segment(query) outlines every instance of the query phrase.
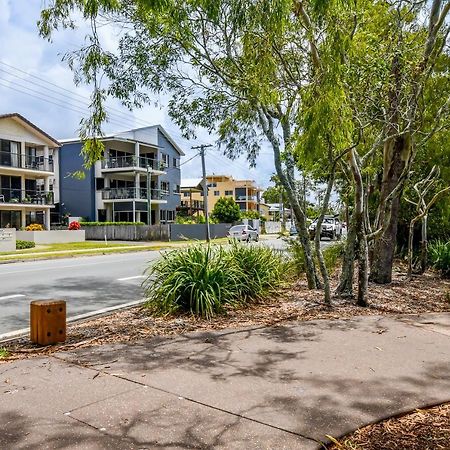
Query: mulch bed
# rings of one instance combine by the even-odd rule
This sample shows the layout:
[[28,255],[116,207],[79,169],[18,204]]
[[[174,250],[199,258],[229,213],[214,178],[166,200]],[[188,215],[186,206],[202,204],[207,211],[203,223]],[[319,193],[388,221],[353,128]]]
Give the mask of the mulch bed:
[[[417,313],[450,311],[450,280],[440,279],[436,274],[430,273],[416,277],[410,282],[405,281],[405,275],[400,268],[394,273],[393,282],[388,285],[369,285],[369,298],[370,306],[366,308],[356,306],[354,300],[334,298],[332,308],[323,304],[323,291],[308,291],[305,281],[301,280],[293,286],[285,289],[276,297],[262,303],[235,310],[228,310],[225,314],[217,316],[211,320],[197,319],[187,314],[174,317],[154,317],[142,306],[120,311],[110,315],[68,325],[67,339],[64,344],[45,347],[33,346],[26,337],[4,345],[11,355],[7,358],[0,359],[0,363],[10,360],[30,357],[36,355],[47,355],[57,351],[117,342],[132,342],[149,338],[156,335],[175,335],[195,331],[205,331],[252,326],[269,326],[289,321],[300,321],[320,319],[339,319],[365,315],[411,314]],[[332,287],[337,285],[337,275],[332,276]]]
[[376,424],[365,426],[328,447],[329,450],[444,450],[450,449],[450,402],[428,409],[418,410],[400,417],[391,418]]

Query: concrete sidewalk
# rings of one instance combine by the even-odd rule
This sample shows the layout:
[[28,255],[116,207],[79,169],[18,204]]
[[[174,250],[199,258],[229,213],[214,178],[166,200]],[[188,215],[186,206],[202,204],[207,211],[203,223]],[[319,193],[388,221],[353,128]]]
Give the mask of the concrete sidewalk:
[[276,327],[239,329],[209,333],[193,333],[170,339],[159,337],[136,344],[108,345],[0,365],[0,422],[3,426],[0,435],[0,448],[141,449],[169,448],[270,449],[316,449],[327,435],[339,436],[370,422],[413,409],[450,400],[450,313],[397,317],[368,316],[348,320],[297,322]]

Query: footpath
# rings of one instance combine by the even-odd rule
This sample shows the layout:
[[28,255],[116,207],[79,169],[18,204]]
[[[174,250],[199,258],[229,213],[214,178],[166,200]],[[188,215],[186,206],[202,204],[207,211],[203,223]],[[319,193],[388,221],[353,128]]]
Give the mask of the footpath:
[[450,401],[450,313],[410,316],[368,316],[342,320],[322,320],[288,323],[281,326],[237,329],[205,333],[194,333],[172,337],[156,337],[143,342],[105,345],[0,364],[0,448],[20,449],[31,448],[100,449],[112,448],[131,449],[181,448],[244,449],[319,449],[328,436],[339,437],[363,425],[418,408]]

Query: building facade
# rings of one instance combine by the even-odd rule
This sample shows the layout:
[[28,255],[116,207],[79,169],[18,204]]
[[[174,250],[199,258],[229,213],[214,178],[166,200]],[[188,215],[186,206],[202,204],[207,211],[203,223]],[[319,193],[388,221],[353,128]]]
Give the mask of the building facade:
[[60,213],[96,221],[112,221],[142,222],[154,224],[171,222],[175,220],[176,211],[180,204],[180,157],[185,154],[164,129],[159,125],[149,127],[140,128],[104,137],[102,141],[105,147],[103,160],[96,162],[94,166],[87,170],[84,177],[74,177],[73,174],[81,170],[84,162],[81,154],[82,142],[77,139],[62,140],[59,162]]
[[0,228],[12,228],[21,229],[32,223],[41,223],[46,229],[50,229],[51,212],[54,207],[57,193],[55,166],[57,165],[59,142],[50,136],[18,113],[0,115]]
[[[206,177],[208,186],[208,210],[212,211],[218,199],[222,197],[232,197],[240,207],[241,211],[259,211],[261,189],[257,187],[254,180],[235,180],[232,176],[224,175],[209,175]],[[201,179],[187,179],[182,181],[181,190],[181,197],[182,205],[188,210],[196,211],[203,207],[203,192]]]

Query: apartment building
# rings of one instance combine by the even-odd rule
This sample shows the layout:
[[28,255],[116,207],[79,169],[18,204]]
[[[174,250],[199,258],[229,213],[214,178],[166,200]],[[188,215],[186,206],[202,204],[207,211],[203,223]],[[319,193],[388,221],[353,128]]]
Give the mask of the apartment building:
[[80,154],[83,143],[78,139],[63,139],[59,161],[60,181],[60,209],[62,214],[87,218],[92,221],[118,221],[141,222],[155,224],[171,222],[175,220],[176,211],[180,204],[180,158],[184,153],[162,126],[157,125],[131,130],[103,137],[102,141],[105,147],[103,159],[87,170],[83,179],[71,176],[76,172],[81,170],[84,162]]
[[[212,211],[218,199],[222,197],[233,197],[236,202],[242,211],[259,211],[260,197],[261,189],[257,187],[254,180],[235,180],[232,176],[226,175],[209,175],[206,177],[208,186],[208,209]],[[189,210],[194,210],[202,205],[203,199],[203,192],[201,179],[188,179],[182,181],[181,192],[181,196],[182,205]]]
[[23,228],[32,223],[40,223],[50,230],[51,211],[54,207],[57,189],[53,181],[58,178],[55,169],[60,143],[17,112],[0,115],[0,228]]

